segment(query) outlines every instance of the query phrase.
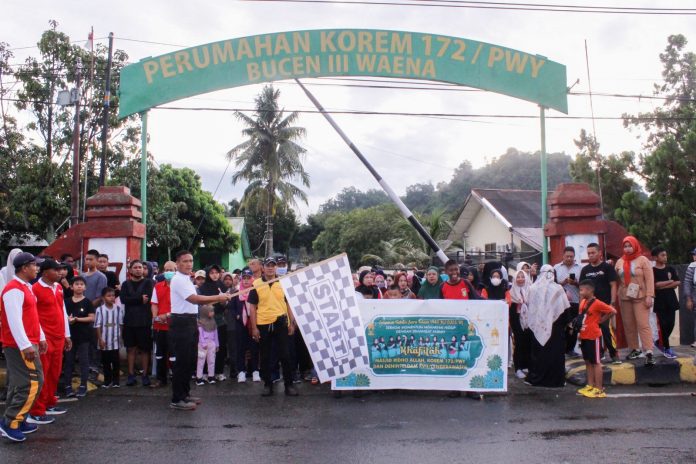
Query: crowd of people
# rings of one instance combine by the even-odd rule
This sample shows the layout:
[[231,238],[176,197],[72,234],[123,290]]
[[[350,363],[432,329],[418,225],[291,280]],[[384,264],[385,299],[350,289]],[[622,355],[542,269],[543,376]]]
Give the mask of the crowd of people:
[[[7,266],[0,273],[0,334],[8,371],[6,409],[0,427],[3,437],[21,442],[40,425],[49,424],[68,411],[56,403],[59,395],[81,398],[87,393],[88,381],[102,372],[101,389],[121,387],[121,348],[126,348],[125,385],[161,388],[171,385],[171,409],[193,411],[202,400],[191,395],[192,380],[199,386],[235,379],[238,383],[263,382],[262,396],[273,396],[275,383],[283,381],[286,396],[298,396],[294,384],[302,381],[319,382],[278,278],[289,271],[286,257],[250,260],[245,268],[228,272],[215,264],[194,272],[193,254],[184,250],[162,266],[138,260],[127,262],[127,278],[122,282],[109,268],[109,257],[91,249],[84,255],[82,272],[76,270],[73,256],[37,257],[17,249],[10,253]],[[620,308],[630,359],[645,358],[645,365],[654,366],[656,345],[668,359],[676,356],[668,344],[679,302],[675,290],[682,283],[662,247],[651,250],[655,264],[645,257],[637,239],[628,236],[624,241],[624,254],[615,264],[604,261],[599,244],[587,245],[587,265],[579,265],[572,247],[565,248],[562,262],[554,266],[519,263],[511,274],[502,263],[489,262],[477,267],[448,260],[443,269],[433,266],[424,271],[390,273],[378,268],[363,268],[354,277],[356,295],[366,299],[409,299],[500,300],[509,306],[512,364],[516,376],[532,386],[559,387],[565,386],[565,358],[582,356],[587,366],[587,385],[577,392],[589,398],[604,398],[601,361],[620,363],[611,319]],[[438,347],[442,357],[463,356],[467,336],[450,340],[404,337],[375,341],[374,356],[392,357],[408,346]],[[693,264],[688,270],[684,287],[687,307],[692,310],[695,292],[696,250]],[[655,341],[649,320],[652,307],[659,320],[659,335]],[[73,379],[76,364],[79,368],[76,383]]]

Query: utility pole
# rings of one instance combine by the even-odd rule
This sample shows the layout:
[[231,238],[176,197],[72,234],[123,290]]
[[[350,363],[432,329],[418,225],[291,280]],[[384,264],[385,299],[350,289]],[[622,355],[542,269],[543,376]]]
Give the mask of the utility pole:
[[80,170],[80,92],[81,84],[82,64],[79,57],[76,64],[77,74],[76,86],[74,90],[74,95],[71,95],[71,100],[73,100],[75,105],[75,110],[73,136],[73,160],[72,179],[71,202],[71,211],[70,226],[78,225],[79,217],[79,192]]
[[110,101],[111,77],[111,73],[113,54],[113,45],[114,35],[112,31],[109,35],[109,41],[108,58],[105,79],[105,89],[103,105],[103,111],[102,144],[100,168],[99,181],[99,187],[104,186],[106,174],[106,156],[107,150],[108,128],[109,123]]

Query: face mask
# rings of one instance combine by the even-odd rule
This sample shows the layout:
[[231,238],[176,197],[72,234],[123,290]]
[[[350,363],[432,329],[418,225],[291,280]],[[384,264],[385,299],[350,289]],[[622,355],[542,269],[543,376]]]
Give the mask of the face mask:
[[276,274],[280,276],[281,275],[286,275],[287,273],[287,268],[282,267],[278,267],[276,270]]
[[386,282],[382,281],[380,282],[378,282],[377,285],[378,288],[386,288]]
[[499,286],[501,284],[502,280],[499,278],[491,278],[491,284],[494,286]]
[[166,281],[171,281],[176,272],[172,271],[165,271],[163,274]]

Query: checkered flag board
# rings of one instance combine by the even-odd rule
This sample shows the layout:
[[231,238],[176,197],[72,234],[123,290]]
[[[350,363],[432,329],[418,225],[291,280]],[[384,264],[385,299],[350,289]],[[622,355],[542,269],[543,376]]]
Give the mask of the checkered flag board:
[[365,332],[358,305],[347,255],[341,254],[298,271],[281,278],[280,281],[312,359],[320,381],[324,382],[344,377],[357,368],[369,366],[368,350],[365,337]]

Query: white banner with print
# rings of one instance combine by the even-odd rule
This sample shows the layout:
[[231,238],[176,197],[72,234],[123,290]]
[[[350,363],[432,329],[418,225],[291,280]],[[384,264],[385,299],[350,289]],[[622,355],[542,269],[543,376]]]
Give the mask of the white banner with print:
[[508,339],[508,306],[502,301],[469,300],[400,300],[361,300],[359,304],[365,327],[365,339],[369,348],[369,365],[357,369],[348,375],[332,382],[332,388],[337,390],[376,389],[449,390],[489,392],[495,391],[502,392],[507,391]]

